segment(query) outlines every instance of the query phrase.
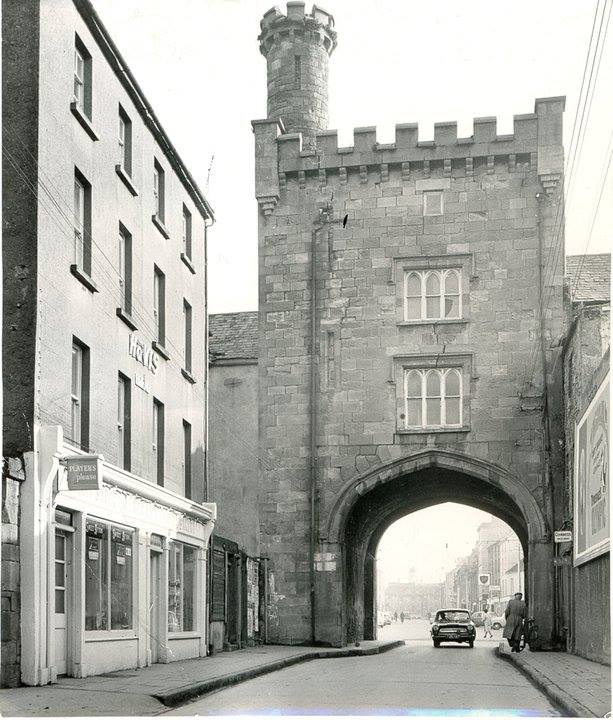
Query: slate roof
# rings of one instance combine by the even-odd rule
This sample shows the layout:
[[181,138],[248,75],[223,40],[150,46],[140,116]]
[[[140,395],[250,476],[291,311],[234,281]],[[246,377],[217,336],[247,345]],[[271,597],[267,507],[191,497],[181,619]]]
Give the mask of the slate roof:
[[209,356],[211,364],[219,360],[257,360],[258,354],[258,311],[253,311],[232,313],[216,314],[209,315]]
[[[607,253],[566,256],[566,275],[569,279],[569,284],[572,302],[603,302],[610,301],[611,263],[611,254]],[[580,274],[577,282],[577,275],[580,270]]]

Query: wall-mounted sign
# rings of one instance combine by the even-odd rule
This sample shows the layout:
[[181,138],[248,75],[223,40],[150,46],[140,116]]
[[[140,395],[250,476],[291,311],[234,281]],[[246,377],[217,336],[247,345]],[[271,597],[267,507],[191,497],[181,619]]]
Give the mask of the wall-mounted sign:
[[155,375],[157,368],[157,357],[153,348],[149,347],[134,334],[133,333],[129,335],[129,355],[133,357],[135,360],[143,365]]
[[147,383],[146,373],[140,373],[136,372],[135,375],[135,385],[143,390],[147,393],[149,393],[149,387]]
[[84,455],[64,458],[62,462],[66,469],[66,478],[68,490],[99,490],[102,486],[102,460],[101,456],[95,455]]
[[574,509],[574,564],[578,565],[609,551],[609,423],[610,410],[609,403],[609,377],[608,372],[595,396],[575,428]]
[[482,585],[489,585],[490,581],[490,574],[488,573],[481,573],[479,576],[479,583]]
[[572,536],[573,534],[571,530],[566,530],[562,531],[554,531],[554,543],[572,542],[573,537]]

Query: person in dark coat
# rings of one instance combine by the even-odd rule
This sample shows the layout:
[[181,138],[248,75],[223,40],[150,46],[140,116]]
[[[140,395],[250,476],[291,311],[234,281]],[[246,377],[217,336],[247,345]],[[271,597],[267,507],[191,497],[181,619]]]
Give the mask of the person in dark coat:
[[526,604],[522,599],[522,593],[519,592],[514,594],[514,598],[510,600],[505,611],[505,617],[506,621],[503,633],[503,637],[507,639],[512,652],[520,652],[519,645],[522,632],[523,621],[527,613],[527,608]]

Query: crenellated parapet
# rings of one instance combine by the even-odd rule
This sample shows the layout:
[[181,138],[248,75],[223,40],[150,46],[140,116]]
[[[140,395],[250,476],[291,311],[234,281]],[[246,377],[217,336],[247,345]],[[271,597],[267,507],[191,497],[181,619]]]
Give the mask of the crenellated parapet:
[[562,140],[561,132],[564,98],[556,97],[536,100],[534,113],[514,115],[513,134],[498,134],[496,117],[475,118],[471,137],[458,137],[456,122],[444,122],[434,124],[434,140],[420,140],[418,124],[396,124],[395,143],[378,143],[376,127],[361,127],[354,130],[353,146],[339,147],[337,130],[328,130],[316,133],[316,147],[303,148],[301,133],[280,133],[276,139],[278,150],[278,169],[283,181],[289,176],[297,175],[300,181],[310,174],[318,175],[320,182],[327,172],[338,172],[342,183],[348,172],[357,171],[364,182],[368,169],[379,168],[384,182],[391,167],[401,167],[404,180],[408,178],[412,170],[418,168],[427,176],[436,169],[444,176],[451,176],[453,170],[461,166],[470,177],[477,165],[485,165],[488,172],[492,172],[496,163],[506,162],[510,171],[519,166],[531,165],[537,169],[548,192],[557,185],[563,169]]
[[265,13],[260,23],[261,33],[258,38],[262,55],[267,57],[272,47],[281,40],[293,39],[306,40],[312,43],[322,45],[330,56],[337,45],[337,37],[334,27],[334,19],[332,15],[314,4],[310,14],[305,13],[305,3],[300,1],[296,2],[289,1],[287,5],[287,12],[285,16],[276,5]]

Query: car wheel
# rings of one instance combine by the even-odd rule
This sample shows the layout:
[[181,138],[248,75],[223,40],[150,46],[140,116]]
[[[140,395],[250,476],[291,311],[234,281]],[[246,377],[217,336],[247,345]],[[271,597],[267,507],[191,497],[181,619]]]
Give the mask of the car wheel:
[[474,640],[470,640],[472,641],[469,641],[469,648],[473,648],[474,646]]
[[493,629],[498,630],[502,627],[501,624],[497,623],[493,623],[492,627]]
[[436,640],[433,641],[434,648],[439,648],[440,644],[440,641]]

